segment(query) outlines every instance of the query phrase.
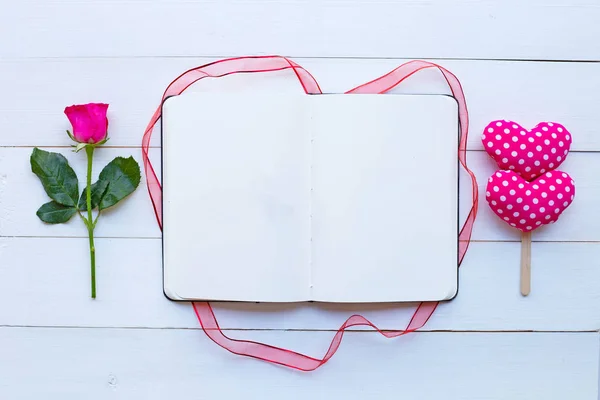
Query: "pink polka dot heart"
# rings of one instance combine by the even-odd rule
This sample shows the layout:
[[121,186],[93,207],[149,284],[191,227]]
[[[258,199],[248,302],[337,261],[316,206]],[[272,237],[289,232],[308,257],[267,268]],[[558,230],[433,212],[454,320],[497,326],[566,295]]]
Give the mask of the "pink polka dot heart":
[[569,175],[561,171],[551,171],[532,181],[528,182],[512,171],[498,171],[487,180],[486,199],[490,207],[499,217],[512,226],[524,232],[529,232],[543,225],[556,222],[563,211],[572,203],[575,193],[574,182]]
[[532,180],[548,171],[556,169],[567,157],[572,141],[571,135],[563,125],[550,122],[542,122],[529,131],[512,121],[498,120],[490,123],[486,126],[482,135],[482,142],[486,150],[502,170],[512,170],[527,180]]

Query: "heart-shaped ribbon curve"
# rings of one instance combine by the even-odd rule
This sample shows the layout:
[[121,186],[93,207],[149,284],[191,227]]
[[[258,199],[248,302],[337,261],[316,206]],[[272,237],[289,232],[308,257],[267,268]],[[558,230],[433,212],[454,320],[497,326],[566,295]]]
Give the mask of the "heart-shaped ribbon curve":
[[[339,347],[346,329],[357,326],[369,326],[387,338],[397,337],[417,330],[425,325],[436,309],[438,302],[421,302],[404,330],[382,330],[361,315],[351,315],[337,330],[325,355],[321,358],[316,358],[290,350],[259,342],[230,338],[220,328],[211,306],[209,302],[193,302],[193,307],[201,327],[208,337],[218,345],[235,354],[254,358],[304,371],[313,371],[326,363],[335,353]],[[465,97],[460,82],[456,76],[441,66],[430,62],[415,60],[403,64],[382,76],[345,92],[347,94],[374,93],[386,93],[417,72],[430,68],[439,71],[443,76],[459,106],[460,140],[458,146],[458,160],[471,178],[472,198],[471,207],[459,233],[458,265],[460,265],[467,251],[478,209],[478,187],[475,175],[467,166],[466,153],[469,120]],[[280,56],[252,56],[250,57],[237,57],[217,61],[188,70],[171,82],[162,96],[162,101],[171,96],[181,94],[193,84],[207,77],[215,78],[244,73],[258,73],[291,70],[294,74],[306,94],[322,94],[321,89],[312,75],[305,69],[288,58]],[[161,117],[162,108],[159,104],[144,132],[142,143],[142,153],[148,189],[158,224],[162,228],[162,188],[149,157],[150,141],[153,129]]]
[[563,125],[551,122],[541,122],[529,131],[514,122],[505,120],[496,120],[488,124],[485,128],[482,135],[482,141],[485,149],[502,170],[511,170],[530,181],[547,172],[558,168],[568,155],[572,141],[571,135]]
[[510,225],[524,232],[530,232],[543,225],[556,222],[564,210],[572,203],[575,193],[574,182],[567,173],[560,171],[547,172],[531,182],[527,181],[513,171],[498,171],[488,179],[486,194],[486,199],[493,212]]

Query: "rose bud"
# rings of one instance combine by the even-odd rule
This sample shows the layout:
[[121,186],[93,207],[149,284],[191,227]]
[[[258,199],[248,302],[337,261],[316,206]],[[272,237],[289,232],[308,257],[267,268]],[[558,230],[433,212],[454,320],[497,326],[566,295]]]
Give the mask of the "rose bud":
[[65,108],[64,112],[73,127],[73,133],[67,131],[71,139],[82,144],[101,144],[105,142],[107,138],[108,121],[107,114],[108,104],[100,103],[90,103],[81,105],[73,105]]

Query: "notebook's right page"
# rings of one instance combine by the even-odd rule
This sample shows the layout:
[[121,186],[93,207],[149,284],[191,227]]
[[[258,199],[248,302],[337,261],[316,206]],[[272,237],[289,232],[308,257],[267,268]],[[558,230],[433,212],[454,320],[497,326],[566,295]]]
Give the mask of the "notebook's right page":
[[452,97],[440,95],[358,95],[314,95],[312,107],[312,238],[311,271],[312,297],[315,301],[336,302],[393,302],[446,300],[454,297],[458,289],[458,150],[459,132],[457,103]]

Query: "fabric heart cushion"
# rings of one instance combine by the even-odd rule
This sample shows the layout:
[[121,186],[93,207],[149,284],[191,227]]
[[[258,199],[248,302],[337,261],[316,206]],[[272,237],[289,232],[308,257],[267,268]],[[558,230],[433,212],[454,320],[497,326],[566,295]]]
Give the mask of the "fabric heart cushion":
[[547,172],[533,181],[529,182],[513,171],[497,171],[489,178],[486,191],[486,199],[490,207],[499,217],[512,226],[524,232],[529,232],[543,225],[556,222],[563,211],[572,203],[575,193],[574,182],[567,173],[560,171]]
[[547,172],[557,168],[567,157],[572,141],[571,135],[563,125],[551,122],[542,122],[529,131],[514,122],[505,120],[495,120],[486,126],[482,135],[482,141],[485,149],[502,170],[510,170],[530,181]]

